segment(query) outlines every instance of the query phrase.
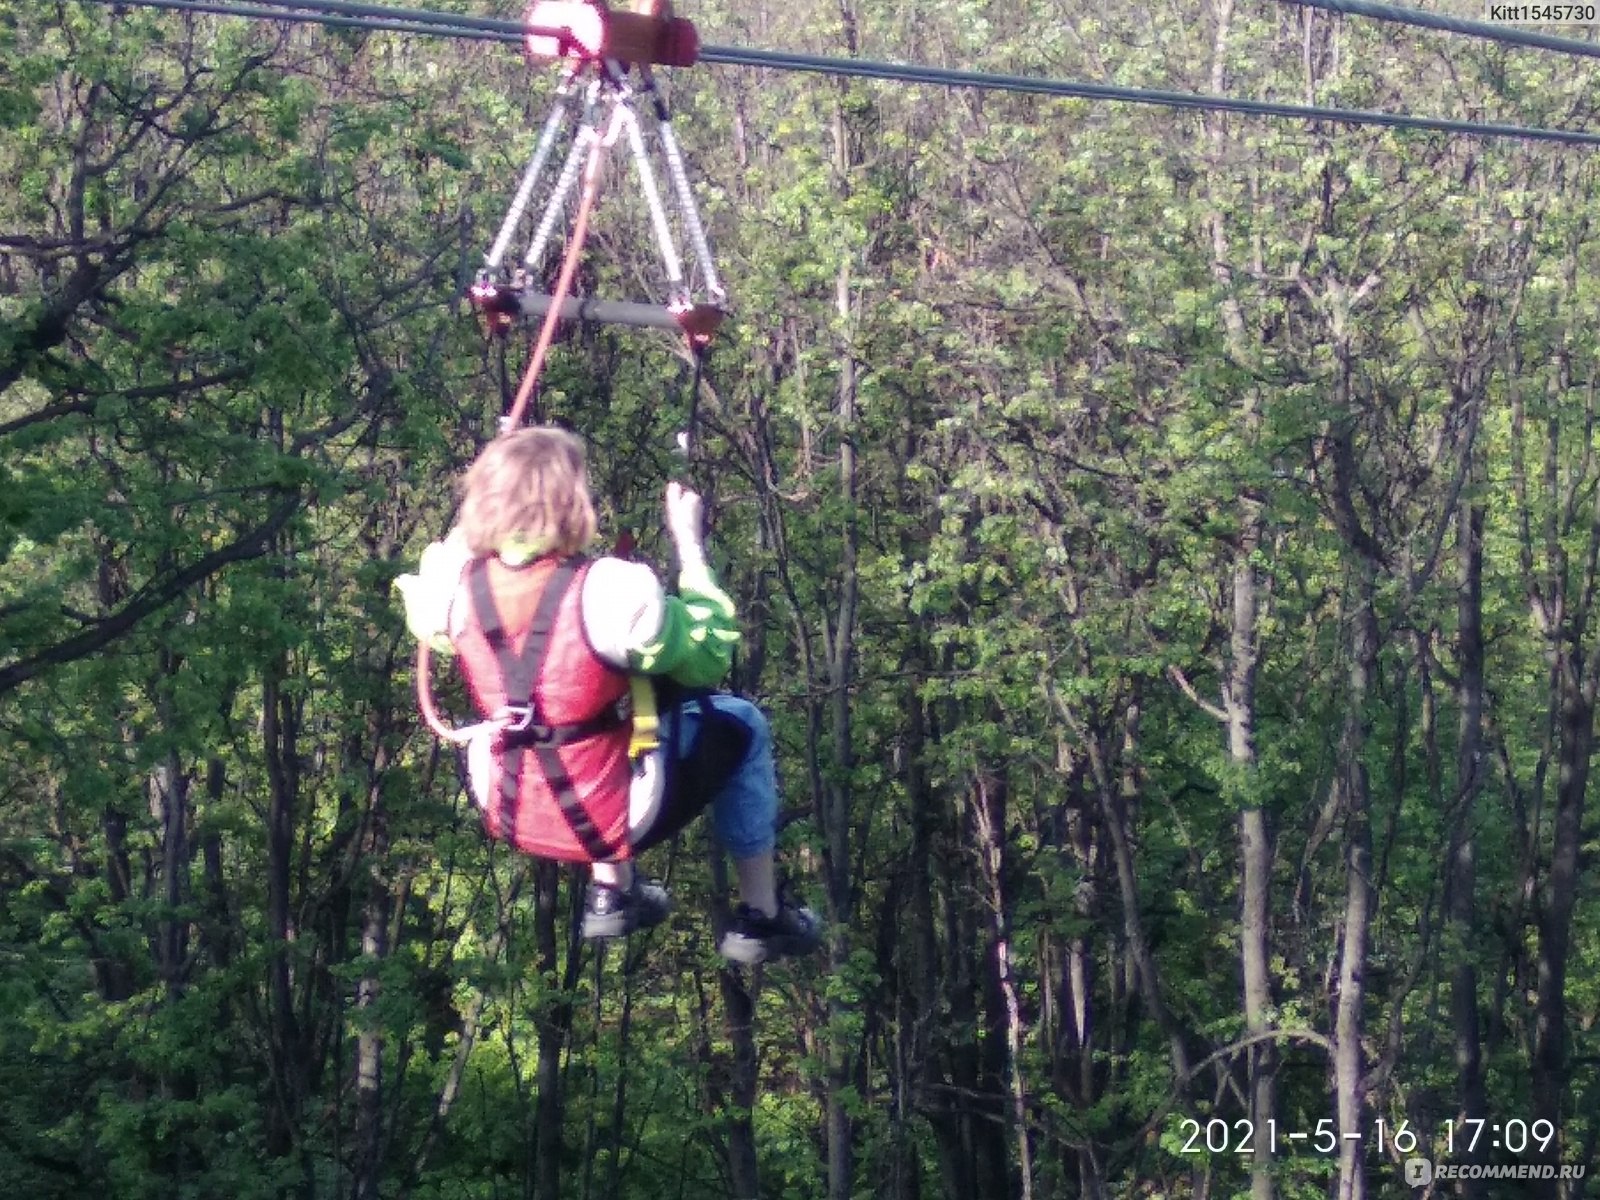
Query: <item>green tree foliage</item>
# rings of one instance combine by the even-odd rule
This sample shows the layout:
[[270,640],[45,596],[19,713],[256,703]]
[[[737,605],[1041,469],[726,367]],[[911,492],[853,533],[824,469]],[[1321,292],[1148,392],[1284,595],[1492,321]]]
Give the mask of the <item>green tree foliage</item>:
[[[1592,1162],[1600,1137],[1594,1072],[1600,920],[1589,900],[1597,562],[1594,163],[1571,149],[715,68],[676,73],[669,92],[735,307],[699,400],[718,559],[747,619],[736,682],[773,714],[784,794],[783,859],[830,927],[825,955],[739,981],[714,956],[708,910],[726,890],[699,829],[649,861],[679,899],[668,926],[601,953],[576,941],[577,877],[485,843],[449,757],[416,726],[408,645],[388,585],[450,521],[453,483],[518,383],[529,339],[485,340],[461,296],[536,134],[550,89],[502,46],[85,5],[0,4],[0,848],[0,1175],[19,1196],[178,1197],[1042,1197],[1390,1195],[1410,1146],[1438,1157],[1454,1120],[1460,1161]],[[688,8],[707,41],[1532,124],[1586,125],[1595,103],[1579,62],[1273,5],[742,4]],[[563,333],[535,405],[586,434],[607,538],[625,529],[663,566],[658,499],[689,402],[681,354],[655,335],[591,327]],[[617,169],[579,286],[633,299],[653,286],[653,250]],[[1460,1149],[1461,1122],[1540,1123],[1528,1149]],[[433,682],[447,708],[464,702],[443,668]]]

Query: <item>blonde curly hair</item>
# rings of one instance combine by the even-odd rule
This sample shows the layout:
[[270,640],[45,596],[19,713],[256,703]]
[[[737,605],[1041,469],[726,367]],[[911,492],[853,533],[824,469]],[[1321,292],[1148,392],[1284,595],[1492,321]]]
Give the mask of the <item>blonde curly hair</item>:
[[460,515],[457,524],[472,555],[481,556],[509,551],[523,557],[555,553],[567,556],[581,552],[597,535],[597,519],[588,489],[584,445],[575,435],[554,426],[522,428],[496,437],[483,450],[462,479]]

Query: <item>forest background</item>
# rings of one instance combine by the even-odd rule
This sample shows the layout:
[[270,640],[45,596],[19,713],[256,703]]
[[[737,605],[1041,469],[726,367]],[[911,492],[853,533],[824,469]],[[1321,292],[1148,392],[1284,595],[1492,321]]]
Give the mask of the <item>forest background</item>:
[[[706,67],[674,75],[670,95],[735,308],[700,398],[718,558],[747,629],[734,682],[772,713],[785,793],[783,858],[829,926],[826,953],[743,980],[722,970],[707,929],[727,884],[699,831],[649,861],[679,900],[670,925],[599,954],[574,939],[575,875],[490,846],[413,707],[409,644],[389,584],[449,522],[452,479],[494,428],[528,340],[486,341],[462,298],[545,112],[552,82],[502,45],[30,0],[0,0],[0,1170],[7,1195],[56,1198],[883,1197],[1584,1196],[1583,1181],[1403,1186],[1410,1153],[1465,1163],[1593,1164],[1600,1132],[1600,924],[1588,790],[1600,672],[1596,160],[1589,149]],[[684,8],[711,42],[1536,125],[1592,127],[1598,98],[1587,61],[1266,3],[700,2]],[[687,404],[681,356],[657,334],[585,327],[557,347],[538,412],[584,432],[609,537],[627,527],[665,568],[657,508]],[[620,182],[600,211],[582,287],[629,298],[657,287],[639,210]]]

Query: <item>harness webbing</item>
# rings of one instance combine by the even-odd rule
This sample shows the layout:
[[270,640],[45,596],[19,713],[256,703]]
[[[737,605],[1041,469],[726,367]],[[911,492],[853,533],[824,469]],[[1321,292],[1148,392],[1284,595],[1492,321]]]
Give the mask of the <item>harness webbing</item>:
[[558,748],[619,728],[623,720],[615,706],[584,722],[550,726],[542,720],[538,684],[561,604],[578,574],[578,560],[562,559],[543,589],[520,654],[512,648],[489,584],[487,559],[475,562],[469,572],[469,591],[479,626],[500,667],[508,707],[527,704],[527,722],[507,727],[501,739],[501,774],[498,819],[503,836],[513,836],[520,797],[520,781],[524,752],[530,749],[565,821],[592,861],[607,861],[617,857],[620,849],[600,833],[582,804]]

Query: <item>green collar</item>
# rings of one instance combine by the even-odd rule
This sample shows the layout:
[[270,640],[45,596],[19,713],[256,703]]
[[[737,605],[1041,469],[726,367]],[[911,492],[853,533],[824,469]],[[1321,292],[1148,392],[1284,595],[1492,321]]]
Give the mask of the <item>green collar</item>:
[[498,549],[498,554],[503,563],[510,567],[519,567],[525,565],[550,552],[550,539],[546,536],[525,536],[520,534],[509,537]]

